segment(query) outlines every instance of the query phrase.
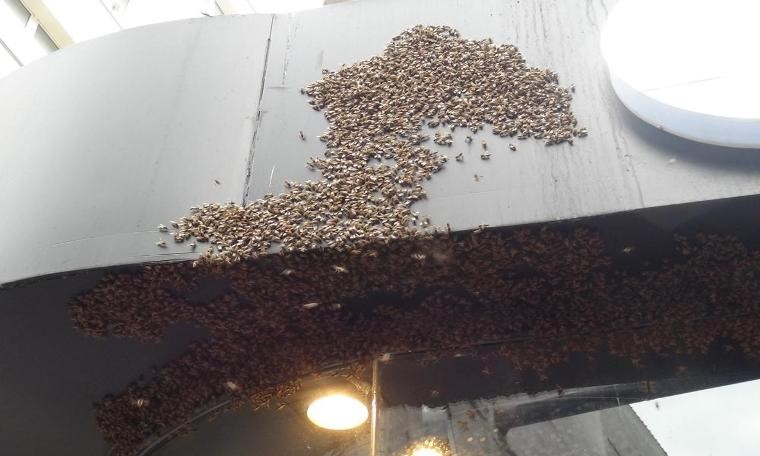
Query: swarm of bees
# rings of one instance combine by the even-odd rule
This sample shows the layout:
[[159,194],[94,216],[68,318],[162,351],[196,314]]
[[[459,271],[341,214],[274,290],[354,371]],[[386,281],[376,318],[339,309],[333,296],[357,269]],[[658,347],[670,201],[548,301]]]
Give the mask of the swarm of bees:
[[442,145],[451,146],[453,143],[453,137],[451,133],[444,133],[436,132],[433,140],[435,144]]
[[[387,352],[427,351],[440,354],[459,353],[482,342],[521,340],[504,344],[500,353],[513,367],[542,375],[579,353],[595,354],[602,350],[636,366],[645,364],[650,355],[703,354],[718,341],[731,340],[731,350],[760,355],[760,282],[751,279],[760,273],[760,252],[747,251],[736,239],[704,235],[695,240],[679,239],[673,260],[645,273],[627,274],[612,267],[612,257],[625,255],[605,245],[599,235],[587,230],[520,229],[509,232],[490,227],[476,235],[444,234],[376,243],[354,251],[326,250],[262,256],[232,264],[216,262],[163,264],[144,267],[141,271],[108,275],[94,289],[72,301],[71,310],[77,327],[89,334],[159,340],[167,326],[186,321],[206,328],[210,338],[191,345],[183,355],[161,368],[150,380],[137,382],[99,404],[97,419],[104,436],[115,445],[115,454],[132,454],[141,444],[172,424],[184,422],[207,404],[231,396],[236,407],[247,401],[259,408],[298,391],[298,379],[333,364],[362,365]],[[202,302],[191,299],[208,278],[227,283],[218,297]]]
[[[196,262],[144,266],[139,272],[108,275],[92,290],[72,301],[71,310],[76,326],[92,336],[134,337],[149,341],[159,340],[168,325],[188,321],[208,329],[210,339],[192,344],[183,355],[162,367],[151,380],[136,382],[98,404],[97,422],[116,455],[133,455],[148,439],[189,418],[206,404],[231,396],[233,406],[249,401],[257,408],[296,392],[301,377],[336,362],[359,366],[381,353],[414,350],[452,350],[482,341],[503,339],[531,327],[576,327],[555,323],[554,307],[596,305],[595,299],[607,296],[598,271],[609,263],[601,238],[590,232],[519,231],[507,234],[489,230],[471,238],[438,233],[427,217],[419,223],[410,206],[426,196],[422,184],[445,165],[446,157],[419,145],[430,138],[421,133],[422,126],[479,130],[488,122],[496,135],[543,139],[547,145],[571,141],[582,134],[570,108],[571,96],[550,70],[530,68],[514,46],[462,39],[451,27],[417,26],[396,36],[381,55],[334,71],[323,71],[323,78],[301,90],[314,110],[324,113],[330,129],[318,138],[326,147],[324,156],[309,159],[307,167],[320,173],[324,180],[286,183],[286,192],[243,203],[207,203],[191,209],[189,215],[158,229],[195,249],[197,242],[210,245]],[[189,298],[207,278],[225,281],[227,290],[202,304]],[[452,134],[437,134],[434,142],[451,145]],[[418,290],[439,290],[428,296]]]
[[[175,240],[211,243],[198,261],[144,266],[140,271],[108,274],[96,287],[70,303],[75,325],[87,334],[159,341],[166,327],[185,321],[206,328],[210,338],[190,345],[184,354],[159,369],[150,379],[135,382],[116,395],[104,398],[98,407],[97,422],[116,455],[134,455],[147,440],[187,420],[208,404],[231,397],[231,408],[247,402],[259,408],[298,392],[299,379],[332,364],[360,366],[387,352],[426,351],[451,354],[483,342],[522,339],[530,343],[505,343],[500,353],[511,365],[541,374],[567,361],[573,353],[594,353],[602,348],[635,365],[645,364],[649,354],[703,354],[717,342],[732,339],[731,350],[760,353],[760,283],[760,253],[746,250],[736,239],[712,235],[676,239],[675,259],[645,273],[631,274],[613,269],[612,257],[635,251],[608,248],[598,234],[587,230],[520,229],[505,231],[481,225],[471,234],[435,233],[428,217],[421,218],[410,207],[425,194],[421,184],[444,165],[445,158],[422,146],[421,124],[479,130],[487,118],[497,135],[542,138],[548,145],[583,136],[569,108],[570,96],[551,71],[529,68],[513,46],[465,40],[449,27],[416,27],[397,36],[382,55],[324,75],[323,79],[303,89],[315,109],[324,112],[331,126],[320,139],[327,145],[324,157],[310,159],[308,166],[322,173],[325,180],[286,184],[287,192],[244,204],[206,204],[191,209],[189,216],[171,223]],[[200,302],[192,298],[209,278],[227,284],[216,297]],[[168,234],[169,228],[160,224],[157,231]]]
[[[571,110],[571,94],[558,84],[557,75],[553,71],[529,67],[515,46],[496,45],[490,40],[465,40],[451,27],[417,26],[396,36],[381,55],[331,72],[302,90],[312,107],[323,112],[329,123],[329,130],[319,137],[327,149],[324,156],[310,159],[307,166],[323,176],[323,180],[286,184],[286,192],[240,205],[211,203],[202,205],[177,222],[173,240],[181,242],[194,238],[223,248],[213,250],[214,260],[231,262],[278,251],[304,251],[321,248],[350,249],[371,243],[418,235],[421,227],[411,225],[410,206],[426,195],[421,184],[444,166],[446,157],[420,145],[429,138],[422,134],[423,123],[431,128],[440,127],[450,130],[465,128],[477,133],[488,121],[496,135],[541,138],[547,145],[569,141],[582,133]],[[450,132],[437,132],[433,141],[440,145],[451,145],[454,137]],[[484,140],[481,159],[491,158]]]

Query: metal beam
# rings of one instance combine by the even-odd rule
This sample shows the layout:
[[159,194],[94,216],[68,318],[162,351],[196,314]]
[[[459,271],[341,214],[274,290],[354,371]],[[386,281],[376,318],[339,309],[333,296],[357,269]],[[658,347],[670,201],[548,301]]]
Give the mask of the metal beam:
[[43,0],[20,0],[23,5],[39,23],[39,24],[58,48],[62,48],[74,43],[71,37],[60,22],[51,12]]

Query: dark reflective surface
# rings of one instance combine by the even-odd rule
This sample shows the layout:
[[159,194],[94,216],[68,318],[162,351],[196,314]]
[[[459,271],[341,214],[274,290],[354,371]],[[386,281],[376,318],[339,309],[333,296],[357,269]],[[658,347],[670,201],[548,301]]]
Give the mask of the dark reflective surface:
[[[378,362],[378,455],[395,455],[419,439],[435,434],[456,445],[457,454],[561,454],[560,447],[572,454],[661,454],[652,439],[671,456],[758,455],[760,386],[748,381],[760,378],[759,364],[726,341],[716,341],[705,355],[644,357],[638,365],[603,352],[577,353],[543,372],[514,368],[502,356],[504,345],[492,344],[438,358],[423,354],[394,355]],[[0,446],[3,454],[24,455],[49,454],[107,454],[108,447],[99,436],[90,404],[180,352],[190,341],[204,336],[192,328],[176,327],[166,333],[167,342],[156,345],[121,339],[92,339],[72,329],[65,305],[67,298],[92,285],[99,276],[95,274],[49,280],[0,291],[4,315],[0,322],[0,398],[6,411],[0,422]],[[345,434],[320,430],[306,420],[305,409],[313,398],[337,381],[328,377],[307,380],[299,393],[256,412],[248,406],[221,415],[210,423],[205,416],[190,425],[196,431],[154,447],[149,455],[369,455],[370,447],[369,425]],[[539,344],[524,339],[510,344],[516,352],[529,352]]]
[[[728,430],[715,431],[731,417],[754,419],[745,409],[760,409],[751,391],[740,393],[742,401],[703,399],[680,400],[693,404],[704,404],[714,420],[691,431],[672,426],[700,410],[680,411],[659,398],[760,378],[756,352],[758,295],[756,285],[760,232],[750,214],[758,212],[760,197],[750,197],[619,214],[557,224],[553,227],[590,226],[604,238],[613,268],[634,278],[647,271],[661,271],[671,266],[662,265],[673,250],[673,234],[708,232],[735,234],[749,253],[739,250],[730,263],[720,259],[680,267],[688,258],[671,261],[680,273],[662,277],[661,288],[669,293],[659,300],[636,299],[632,291],[647,292],[651,287],[622,287],[605,302],[588,298],[588,313],[577,313],[572,306],[540,300],[514,304],[504,316],[505,326],[519,320],[553,322],[576,315],[580,332],[552,336],[532,327],[530,337],[464,351],[459,358],[452,351],[442,358],[420,355],[392,356],[389,361],[379,362],[381,413],[378,451],[394,452],[431,430],[417,425],[423,404],[433,417],[440,408],[486,400],[486,410],[494,409],[495,432],[501,439],[557,421],[610,410],[619,404],[634,404],[632,411],[652,412],[646,419],[661,421],[662,432],[650,426],[651,434],[663,445],[696,440],[683,438],[684,432],[703,437],[701,449],[715,454],[744,455],[743,450],[718,451],[706,443],[718,441],[716,431],[752,450],[741,432],[760,435],[760,431],[734,423]],[[92,403],[124,389],[131,382],[181,355],[192,341],[207,338],[206,332],[184,324],[167,327],[163,342],[155,344],[120,338],[91,338],[73,328],[67,304],[70,298],[92,287],[102,274],[94,272],[76,276],[18,284],[16,288],[0,289],[0,399],[5,412],[0,421],[0,454],[25,455],[50,454],[106,454],[109,448],[98,431]],[[267,410],[253,411],[249,405],[206,424],[205,418],[191,425],[197,432],[151,449],[156,454],[248,454],[252,447],[259,454],[368,454],[368,429],[353,438],[314,429],[303,417],[310,398],[306,385],[302,392]],[[423,347],[439,336],[424,329],[432,321],[444,321],[453,332],[466,323],[466,315],[487,321],[477,306],[468,306],[469,315],[457,308],[447,313],[420,314],[408,326]],[[629,320],[604,319],[604,311],[621,303],[631,312]],[[202,283],[203,296],[192,296],[192,304],[218,296],[214,283]],[[586,388],[600,388],[607,399],[580,400]],[[383,411],[405,409],[410,416],[383,422]],[[680,303],[687,318],[660,318]],[[486,437],[462,434],[465,446]],[[703,456],[691,447],[673,455]],[[694,287],[694,278],[702,277],[711,287]],[[723,414],[706,406],[716,401],[722,404]],[[390,298],[383,298],[408,311],[414,309]],[[474,334],[483,329],[469,320]],[[683,293],[695,293],[702,300],[693,300]],[[506,399],[507,409],[495,413]],[[674,280],[671,291],[667,278]]]
[[444,441],[452,455],[502,455],[511,456],[544,455],[665,456],[751,455],[760,451],[760,381],[746,381],[760,377],[760,369],[752,363],[715,352],[707,356],[653,358],[632,370],[621,361],[606,363],[603,356],[595,355],[594,368],[582,360],[589,354],[580,354],[577,360],[539,374],[512,369],[507,362],[492,357],[498,346],[489,346],[433,361],[423,354],[392,356],[378,363],[377,456],[414,456],[414,445],[432,437]]

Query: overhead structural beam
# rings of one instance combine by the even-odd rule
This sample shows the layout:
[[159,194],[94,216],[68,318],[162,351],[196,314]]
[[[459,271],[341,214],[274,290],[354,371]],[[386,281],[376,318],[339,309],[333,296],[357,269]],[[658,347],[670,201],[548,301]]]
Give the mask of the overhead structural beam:
[[54,15],[50,11],[44,1],[40,0],[20,0],[23,5],[39,23],[42,28],[56,45],[59,49],[67,46],[73,44],[72,38]]

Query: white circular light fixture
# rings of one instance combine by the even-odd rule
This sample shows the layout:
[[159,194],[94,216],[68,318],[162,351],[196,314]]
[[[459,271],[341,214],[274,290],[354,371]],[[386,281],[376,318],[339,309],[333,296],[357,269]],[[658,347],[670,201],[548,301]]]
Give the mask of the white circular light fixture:
[[353,397],[343,394],[331,394],[319,398],[310,404],[307,410],[307,417],[316,425],[323,428],[333,430],[348,430],[359,426],[367,420],[369,415],[367,407],[365,404]]
[[756,56],[760,55],[760,0],[621,0],[611,13],[602,33],[602,53],[608,65],[613,88],[625,106],[643,120],[661,129],[692,140],[731,147],[760,148],[760,60]]

